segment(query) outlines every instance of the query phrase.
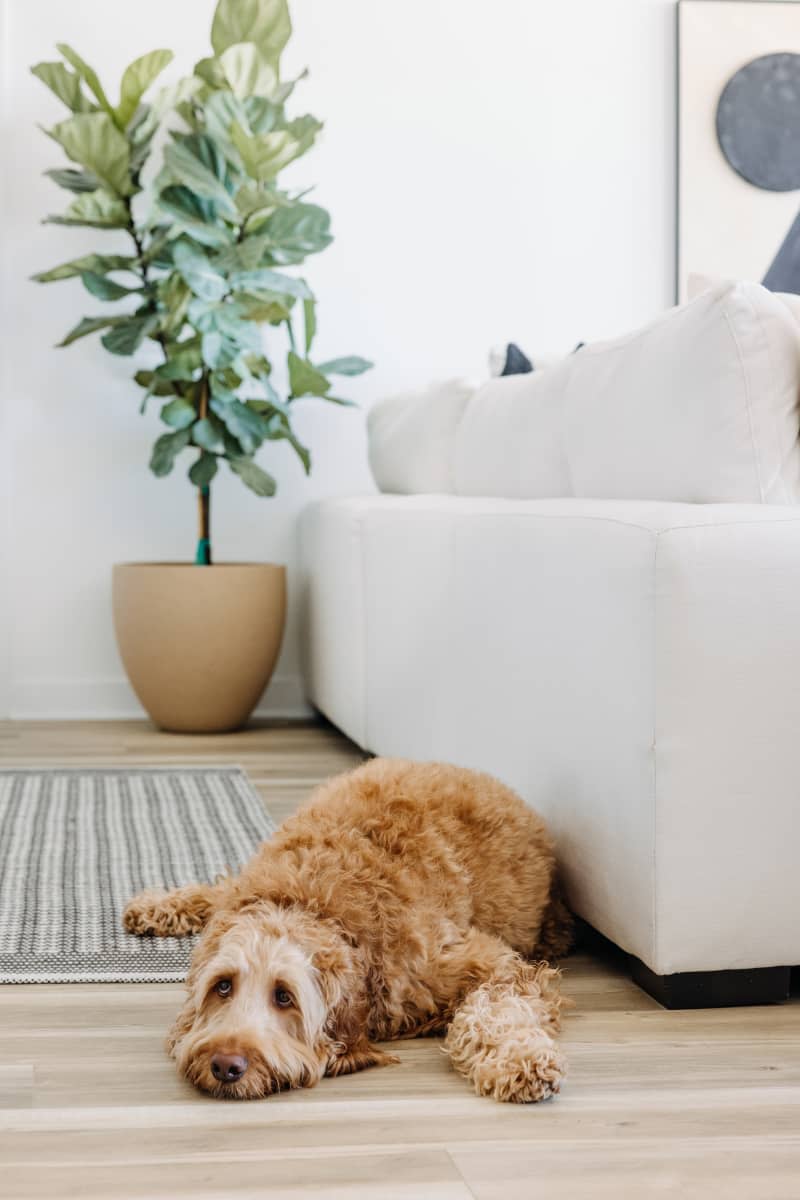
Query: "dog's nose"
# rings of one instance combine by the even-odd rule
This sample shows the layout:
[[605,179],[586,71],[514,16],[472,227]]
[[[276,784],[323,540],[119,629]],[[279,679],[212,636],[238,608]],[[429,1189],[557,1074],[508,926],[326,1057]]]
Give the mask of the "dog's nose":
[[248,1061],[245,1057],[235,1054],[215,1054],[211,1060],[211,1069],[215,1079],[223,1083],[233,1083],[239,1081],[247,1071]]

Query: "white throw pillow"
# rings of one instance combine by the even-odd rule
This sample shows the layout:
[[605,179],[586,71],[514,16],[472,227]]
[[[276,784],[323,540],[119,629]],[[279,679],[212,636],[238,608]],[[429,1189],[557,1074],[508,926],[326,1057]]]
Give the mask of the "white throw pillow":
[[[734,281],[721,278],[692,273],[688,277],[687,285],[688,297],[690,301],[709,289],[715,289],[725,285],[731,285]],[[787,306],[796,320],[800,323],[800,295],[793,293],[773,293]]]
[[452,466],[452,453],[456,429],[468,401],[475,389],[474,385],[463,379],[452,379],[432,384],[422,391],[394,396],[382,401],[370,410],[367,421],[370,466],[377,485],[382,492],[408,494],[449,493],[453,491]]
[[793,503],[800,499],[800,448],[798,444],[798,388],[800,384],[800,335],[786,304],[757,284],[722,284],[626,337],[585,347],[543,374],[496,379],[478,389],[468,404],[455,436],[454,487],[459,494],[538,498],[563,496],[705,502]]
[[459,495],[515,498],[549,498],[573,495],[563,436],[564,421],[563,398],[565,385],[572,368],[573,359],[567,358],[543,372],[495,378],[478,388],[467,405],[456,432],[453,453],[453,490]]

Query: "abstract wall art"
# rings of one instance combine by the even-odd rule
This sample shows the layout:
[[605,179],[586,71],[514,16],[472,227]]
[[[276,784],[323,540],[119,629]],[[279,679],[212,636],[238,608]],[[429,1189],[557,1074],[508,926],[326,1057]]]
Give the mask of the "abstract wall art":
[[678,219],[677,276],[679,300],[687,298],[690,275],[755,280],[775,291],[800,293],[800,2],[796,0],[680,0],[678,7],[679,114],[678,119]]

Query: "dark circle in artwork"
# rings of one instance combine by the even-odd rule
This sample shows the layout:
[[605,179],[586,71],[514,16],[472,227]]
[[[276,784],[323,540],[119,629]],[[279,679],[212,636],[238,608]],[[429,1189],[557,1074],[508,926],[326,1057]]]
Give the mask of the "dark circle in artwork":
[[779,192],[800,189],[800,53],[774,53],[754,59],[734,74],[725,86],[719,101],[716,119],[717,135],[722,152],[733,169],[748,182],[762,189]]

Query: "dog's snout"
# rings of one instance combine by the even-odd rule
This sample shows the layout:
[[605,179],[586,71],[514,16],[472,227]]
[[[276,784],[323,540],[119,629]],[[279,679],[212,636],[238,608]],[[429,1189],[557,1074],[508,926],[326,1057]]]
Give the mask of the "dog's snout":
[[246,1073],[248,1066],[248,1060],[240,1054],[215,1054],[211,1060],[211,1072],[220,1083],[234,1083],[239,1081]]

